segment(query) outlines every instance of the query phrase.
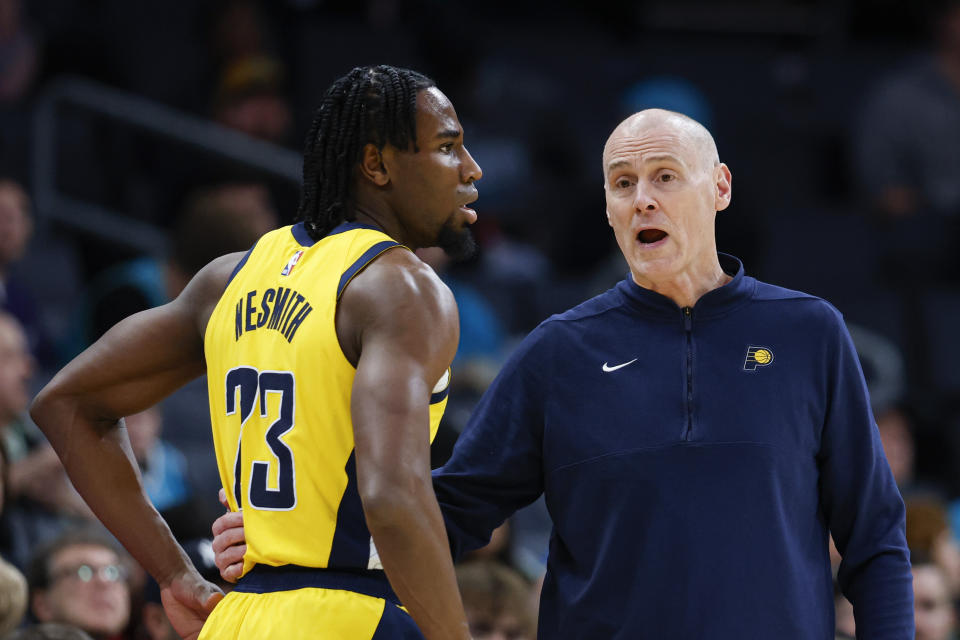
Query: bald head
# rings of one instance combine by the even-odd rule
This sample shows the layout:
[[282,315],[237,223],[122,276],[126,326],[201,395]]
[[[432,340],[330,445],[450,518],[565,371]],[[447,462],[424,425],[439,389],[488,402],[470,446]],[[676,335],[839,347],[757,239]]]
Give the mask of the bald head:
[[683,149],[690,152],[692,158],[696,158],[699,167],[705,169],[713,168],[720,163],[716,144],[710,132],[697,121],[681,113],[662,109],[648,109],[633,114],[618,125],[610,135],[605,145],[603,155],[603,169],[605,177],[609,168],[611,147],[627,139],[638,139],[656,133],[672,139]]
[[659,109],[638,112],[620,123],[607,140],[603,155],[604,189],[608,219],[636,283],[670,298],[679,306],[692,306],[701,295],[727,281],[718,259],[714,234],[716,213],[729,207],[731,192],[731,174],[726,165],[720,163],[713,138],[701,124],[682,114]]

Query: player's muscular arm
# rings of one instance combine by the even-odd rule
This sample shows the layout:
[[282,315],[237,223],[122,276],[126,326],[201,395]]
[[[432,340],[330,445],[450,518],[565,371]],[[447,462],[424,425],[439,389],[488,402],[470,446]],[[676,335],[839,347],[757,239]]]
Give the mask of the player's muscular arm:
[[356,356],[357,371],[352,392],[352,413],[355,437],[358,485],[366,520],[391,584],[427,639],[470,638],[455,578],[446,533],[432,486],[429,461],[429,402],[433,387],[444,374],[455,353],[458,339],[458,318],[454,297],[436,275],[410,252],[396,248],[377,259],[347,287],[338,312],[337,331],[348,357]]
[[172,586],[189,601],[212,606],[215,590],[198,576],[143,490],[122,418],[148,408],[179,387],[205,371],[202,338],[205,325],[240,254],[235,254],[213,261],[192,280],[178,298],[167,305],[141,312],[122,321],[59,372],[34,400],[30,413],[57,453],[73,483],[92,510],[164,589]]

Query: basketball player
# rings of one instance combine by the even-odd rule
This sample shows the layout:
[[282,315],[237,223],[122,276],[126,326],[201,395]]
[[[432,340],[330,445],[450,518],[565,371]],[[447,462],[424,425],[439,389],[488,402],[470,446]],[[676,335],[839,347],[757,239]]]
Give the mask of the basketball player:
[[[31,413],[62,459],[72,481],[102,521],[160,583],[166,613],[185,638],[407,638],[452,639],[469,637],[442,520],[430,483],[429,444],[445,405],[449,370],[458,340],[458,314],[452,294],[410,249],[438,245],[457,255],[472,250],[469,232],[480,169],[463,145],[463,132],[451,102],[426,77],[408,70],[382,66],[354,69],[327,90],[307,137],[299,224],[266,233],[246,255],[228,255],[205,266],[173,303],[125,319],[60,372],[36,399]],[[230,506],[246,515],[247,550],[241,583],[214,611],[201,632],[200,625],[222,595],[198,575],[142,491],[122,419],[147,407],[206,370],[217,461]]]

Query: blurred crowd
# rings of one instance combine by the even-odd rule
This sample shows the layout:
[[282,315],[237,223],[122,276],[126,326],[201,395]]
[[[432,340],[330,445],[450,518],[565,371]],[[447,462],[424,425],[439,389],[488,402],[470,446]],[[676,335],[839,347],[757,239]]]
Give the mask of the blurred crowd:
[[[0,1],[0,638],[176,638],[159,605],[159,589],[98,525],[67,479],[56,456],[25,413],[33,393],[61,366],[120,319],[174,298],[198,268],[223,253],[248,249],[262,232],[293,220],[298,184],[132,127],[107,113],[66,106],[58,109],[54,189],[70,202],[37,194],[35,118],[47,92],[64,76],[123,91],[206,122],[211,131],[230,130],[296,153],[323,88],[352,66],[381,62],[414,68],[432,76],[457,105],[470,150],[483,168],[476,232],[481,252],[467,263],[451,264],[440,251],[420,252],[455,292],[462,326],[449,406],[433,449],[435,467],[445,461],[472,408],[518,340],[545,318],[613,285],[628,273],[603,215],[600,152],[607,133],[625,116],[644,107],[662,107],[687,113],[710,128],[735,178],[733,205],[718,221],[719,248],[741,258],[749,275],[825,297],[843,312],[860,354],[885,451],[907,505],[907,535],[913,559],[917,639],[957,638],[960,597],[960,99],[960,1],[858,2],[616,2],[586,10],[573,0],[554,2],[547,14],[532,3],[492,1],[480,6],[434,0],[207,0],[189,3],[57,0]],[[197,380],[155,408],[125,420],[147,492],[206,577],[216,579],[208,528],[220,511],[204,380]],[[532,640],[551,524],[542,501],[520,512],[497,531],[490,545],[457,567],[474,638]],[[157,230],[168,242],[151,250],[97,233],[87,208],[52,211],[50,207],[85,202]],[[837,593],[837,638],[854,638],[852,609]]]

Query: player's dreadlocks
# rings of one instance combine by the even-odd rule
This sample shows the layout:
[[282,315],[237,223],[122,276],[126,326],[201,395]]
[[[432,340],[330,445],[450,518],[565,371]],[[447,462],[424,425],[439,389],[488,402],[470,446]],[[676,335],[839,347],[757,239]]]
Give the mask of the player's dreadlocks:
[[314,240],[320,239],[340,223],[353,218],[353,172],[365,144],[371,143],[382,149],[387,143],[405,150],[413,143],[416,152],[416,95],[423,89],[436,86],[432,80],[414,71],[385,65],[368,67],[356,67],[329,88],[316,112],[306,139],[303,170],[303,184],[297,219],[303,220],[307,231]]

